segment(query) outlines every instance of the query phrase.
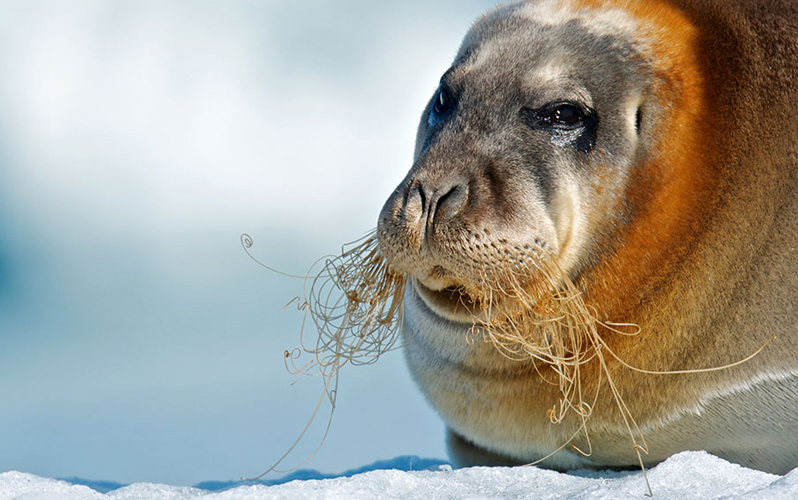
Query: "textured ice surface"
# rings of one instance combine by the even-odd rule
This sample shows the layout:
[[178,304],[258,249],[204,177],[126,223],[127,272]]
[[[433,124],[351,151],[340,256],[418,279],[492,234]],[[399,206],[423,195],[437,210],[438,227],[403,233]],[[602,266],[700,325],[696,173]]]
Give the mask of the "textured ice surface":
[[[445,467],[438,471],[422,471],[376,470],[347,477],[318,480],[299,480],[273,486],[256,485],[238,486],[222,491],[144,483],[133,484],[103,494],[88,487],[14,471],[0,474],[0,499],[51,500],[140,500],[148,499],[181,500],[199,498],[206,500],[240,499],[251,500],[314,498],[333,500],[342,499],[528,499],[598,499],[643,498],[647,488],[641,472],[616,472],[577,471],[566,474],[531,467],[499,468],[482,467],[454,470]],[[798,499],[798,468],[785,476],[778,476],[740,467],[703,452],[685,452],[674,456],[647,472],[656,499]]]

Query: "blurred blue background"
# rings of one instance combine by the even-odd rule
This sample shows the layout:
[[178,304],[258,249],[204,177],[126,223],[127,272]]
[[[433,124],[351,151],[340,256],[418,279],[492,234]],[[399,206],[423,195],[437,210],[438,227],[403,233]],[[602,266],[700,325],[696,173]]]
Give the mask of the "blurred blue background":
[[[384,200],[410,167],[417,119],[473,19],[495,2],[486,0],[394,1],[347,0],[179,1],[29,1],[0,1],[0,471],[15,469],[50,477],[78,476],[124,482],[144,481],[184,484],[258,474],[289,448],[310,416],[322,387],[319,379],[294,380],[283,366],[283,351],[297,345],[301,314],[283,305],[302,291],[301,282],[264,271],[245,256],[238,239],[246,231],[255,239],[254,254],[281,270],[303,274],[314,260],[371,230]],[[375,365],[342,371],[336,414],[328,441],[306,466],[332,473],[403,454],[444,458],[444,426],[413,386],[400,353],[392,352]],[[284,465],[297,465],[311,454],[327,418],[323,413],[309,438]]]

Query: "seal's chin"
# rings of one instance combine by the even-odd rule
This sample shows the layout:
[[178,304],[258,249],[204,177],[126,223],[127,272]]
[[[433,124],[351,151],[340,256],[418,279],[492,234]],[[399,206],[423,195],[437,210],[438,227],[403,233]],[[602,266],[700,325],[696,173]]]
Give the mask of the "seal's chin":
[[417,279],[410,279],[411,285],[416,291],[419,297],[431,311],[441,317],[453,322],[470,324],[474,323],[475,315],[479,314],[480,308],[470,296],[465,293],[464,289],[458,286],[451,286],[443,288],[439,290],[434,290],[424,285]]

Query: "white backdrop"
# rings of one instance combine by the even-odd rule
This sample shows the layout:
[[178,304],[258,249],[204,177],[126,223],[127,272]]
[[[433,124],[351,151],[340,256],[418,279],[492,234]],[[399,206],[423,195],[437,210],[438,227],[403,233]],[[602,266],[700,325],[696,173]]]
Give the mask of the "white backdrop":
[[[303,273],[312,261],[371,230],[384,200],[410,167],[417,118],[474,17],[493,4],[491,0],[390,1],[350,0],[194,1],[8,1],[0,2],[0,471],[16,469],[45,476],[186,484],[259,473],[290,446],[310,414],[320,389],[319,380],[294,381],[283,369],[282,350],[296,346],[300,314],[280,308],[301,290],[301,283],[266,272],[250,261],[239,246],[239,234],[251,233],[257,256],[286,271]],[[308,466],[330,473],[403,454],[444,458],[443,425],[414,388],[398,352],[374,366],[347,370],[343,375],[330,439]],[[303,461],[315,444],[313,436],[288,465]]]

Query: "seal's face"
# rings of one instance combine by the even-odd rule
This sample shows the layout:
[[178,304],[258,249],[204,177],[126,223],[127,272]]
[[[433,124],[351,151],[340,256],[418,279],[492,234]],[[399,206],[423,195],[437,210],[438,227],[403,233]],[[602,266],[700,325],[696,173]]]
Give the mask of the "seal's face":
[[[445,74],[423,114],[417,137],[416,160],[408,175],[387,201],[380,216],[378,230],[381,249],[394,269],[408,273],[423,307],[417,314],[431,314],[441,320],[470,324],[474,304],[459,291],[479,288],[486,278],[501,282],[501,273],[531,275],[535,260],[550,259],[572,279],[592,265],[604,250],[612,247],[611,231],[624,224],[627,211],[623,196],[638,153],[645,145],[645,123],[657,103],[643,103],[648,71],[622,33],[603,33],[577,19],[549,24],[532,19],[534,6],[517,5],[504,8],[477,23],[468,35],[453,65]],[[405,307],[414,308],[412,296]]]

